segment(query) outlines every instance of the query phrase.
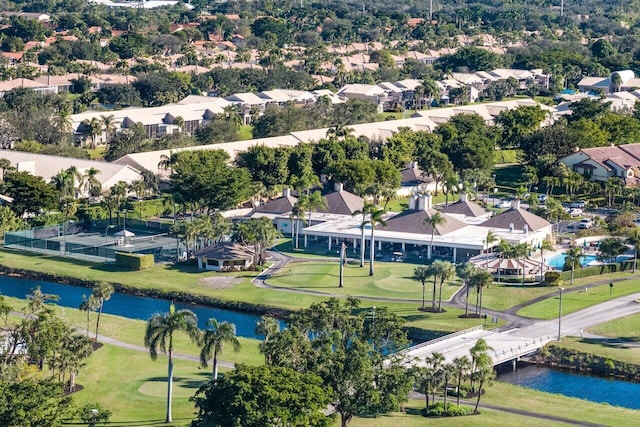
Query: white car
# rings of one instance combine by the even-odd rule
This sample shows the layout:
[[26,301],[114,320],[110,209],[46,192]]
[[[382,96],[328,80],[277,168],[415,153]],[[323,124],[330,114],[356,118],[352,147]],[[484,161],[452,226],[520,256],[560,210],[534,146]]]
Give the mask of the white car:
[[578,208],[573,208],[575,209],[571,209],[569,212],[572,218],[573,217],[578,217],[583,215],[583,210]]
[[512,204],[510,200],[502,200],[494,204],[494,207],[499,209],[503,209],[510,208]]
[[590,218],[584,218],[579,222],[578,227],[581,229],[590,229],[593,225],[593,220]]

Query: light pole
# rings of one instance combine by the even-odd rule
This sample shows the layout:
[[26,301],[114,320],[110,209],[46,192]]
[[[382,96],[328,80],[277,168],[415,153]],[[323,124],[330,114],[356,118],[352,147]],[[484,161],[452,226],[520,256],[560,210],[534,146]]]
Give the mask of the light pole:
[[562,308],[562,297],[564,289],[563,287],[559,287],[559,307],[558,326],[558,341],[561,341],[561,328]]
[[[123,212],[123,231],[126,231],[126,218],[128,210],[126,209],[125,209],[121,212]],[[127,233],[122,233],[125,234]]]
[[94,409],[96,408],[92,409],[91,408],[92,421],[90,425],[93,426],[97,425],[96,424],[98,412],[98,409]]
[[108,238],[108,229],[116,228],[115,227],[115,225],[109,224],[105,229],[105,262],[107,262],[108,258],[107,252]]

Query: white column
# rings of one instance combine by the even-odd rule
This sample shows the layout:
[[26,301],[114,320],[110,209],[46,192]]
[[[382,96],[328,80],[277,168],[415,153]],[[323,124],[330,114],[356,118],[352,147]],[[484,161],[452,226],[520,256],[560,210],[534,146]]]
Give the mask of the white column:
[[405,243],[403,242],[401,243],[402,251],[405,252]]
[[382,248],[382,241],[380,240],[378,240],[378,250],[380,251]]
[[428,256],[427,254],[429,261],[432,257],[432,252],[431,254],[432,245],[428,245],[427,247],[428,251],[427,250],[428,254]]
[[455,246],[453,249],[453,263],[456,263],[457,261],[457,249]]
[[332,238],[330,235],[329,237],[328,250],[330,251],[332,247]]
[[307,248],[308,237],[305,233],[304,236],[304,247]]

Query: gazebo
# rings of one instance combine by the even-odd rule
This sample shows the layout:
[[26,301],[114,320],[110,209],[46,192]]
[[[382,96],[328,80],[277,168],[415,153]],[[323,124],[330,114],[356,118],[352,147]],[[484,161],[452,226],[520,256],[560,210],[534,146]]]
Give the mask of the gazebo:
[[529,278],[543,275],[548,268],[542,264],[539,260],[527,258],[513,259],[500,257],[498,254],[481,254],[470,259],[469,261],[481,269],[485,269],[497,276],[502,277],[522,277],[524,267],[524,276]]

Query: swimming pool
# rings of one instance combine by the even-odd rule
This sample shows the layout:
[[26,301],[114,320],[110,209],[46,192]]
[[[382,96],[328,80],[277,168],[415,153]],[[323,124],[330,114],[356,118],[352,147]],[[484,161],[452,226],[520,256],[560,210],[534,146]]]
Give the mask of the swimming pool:
[[[547,260],[547,265],[552,268],[561,270],[564,266],[566,257],[566,253],[560,253]],[[580,263],[583,267],[587,265],[592,262],[597,260],[597,256],[593,255],[586,255],[580,259]]]
[[[546,264],[551,268],[561,270],[564,265],[566,257],[566,253],[560,253],[547,260]],[[597,255],[585,255],[580,259],[580,263],[583,267],[588,265],[592,262],[597,260]],[[621,255],[616,258],[615,262],[621,262],[629,260],[631,256],[625,255]]]

